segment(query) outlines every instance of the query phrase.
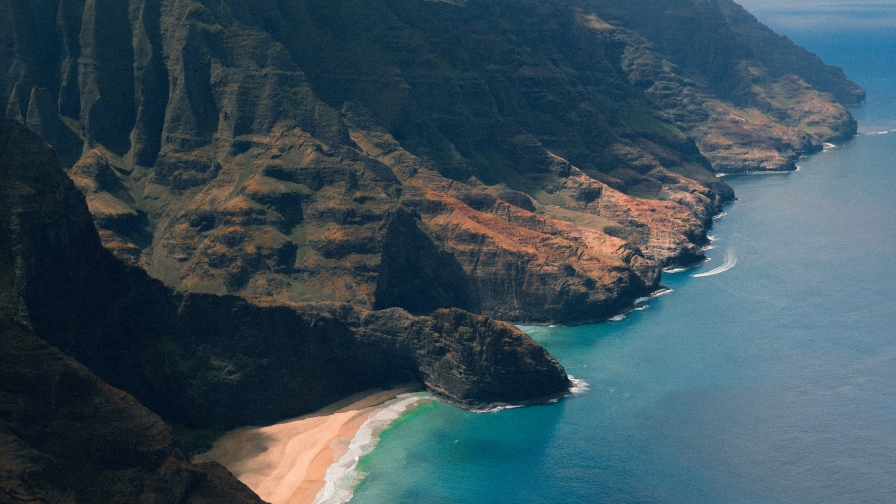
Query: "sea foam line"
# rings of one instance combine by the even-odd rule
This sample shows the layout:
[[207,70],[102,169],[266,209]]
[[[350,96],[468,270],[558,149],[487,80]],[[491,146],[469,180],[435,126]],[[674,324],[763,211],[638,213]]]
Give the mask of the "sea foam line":
[[726,257],[725,262],[721,265],[707,272],[692,275],[694,278],[710,276],[719,274],[729,270],[734,267],[737,263],[737,257],[734,249],[729,249],[726,253]]
[[575,396],[584,394],[590,390],[590,385],[585,380],[576,378],[572,375],[568,375],[569,380],[573,385],[570,389],[569,396]]
[[404,413],[430,397],[422,393],[400,394],[392,403],[375,413],[363,423],[349,445],[348,449],[339,460],[328,468],[325,477],[325,485],[316,496],[312,504],[343,504],[348,502],[352,499],[354,489],[367,475],[357,470],[357,466],[360,459],[373,451],[379,441],[379,435]]
[[650,299],[656,298],[659,297],[673,293],[675,291],[671,288],[667,288],[666,287],[659,289],[650,294]]

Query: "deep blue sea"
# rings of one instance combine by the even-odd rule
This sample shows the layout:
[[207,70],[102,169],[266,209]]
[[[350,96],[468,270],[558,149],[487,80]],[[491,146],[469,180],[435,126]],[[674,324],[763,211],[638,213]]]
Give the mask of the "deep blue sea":
[[[808,30],[787,35],[843,69],[869,92],[867,105],[853,110],[863,133],[853,140],[802,160],[797,173],[728,179],[739,197],[715,223],[710,261],[694,270],[664,276],[663,283],[675,292],[647,301],[648,309],[633,312],[621,321],[569,328],[524,328],[556,357],[572,375],[589,383],[589,391],[554,404],[476,414],[431,400],[405,416],[383,433],[378,447],[359,464],[368,475],[356,492],[352,503],[867,503],[896,502],[896,130],[896,65],[896,30],[877,29],[824,33]],[[732,267],[714,275],[694,277],[724,265]]]

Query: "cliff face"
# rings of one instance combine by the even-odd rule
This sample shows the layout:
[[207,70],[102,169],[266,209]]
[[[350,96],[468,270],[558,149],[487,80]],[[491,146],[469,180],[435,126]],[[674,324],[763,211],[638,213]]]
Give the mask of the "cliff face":
[[511,326],[455,309],[437,311],[430,317],[416,317],[399,308],[369,312],[348,304],[256,304],[235,296],[175,292],[136,267],[126,265],[101,246],[83,196],[61,170],[53,152],[30,131],[4,119],[0,123],[0,207],[5,220],[0,224],[3,308],[10,322],[22,326],[81,362],[109,383],[130,393],[166,420],[201,428],[231,428],[239,425],[271,423],[312,411],[355,392],[416,380],[448,400],[468,406],[546,400],[566,393],[570,384],[561,366],[527,336]]
[[[615,27],[601,26],[613,37],[627,39],[629,47],[622,63],[632,83],[670,114],[683,131],[694,138],[697,145],[718,172],[733,173],[746,171],[793,170],[798,155],[820,150],[826,141],[840,141],[856,134],[856,122],[842,105],[853,106],[864,102],[865,92],[845,76],[842,69],[826,65],[815,55],[775,34],[733,1],[703,2],[684,0],[646,1],[593,0],[589,2],[604,18],[613,20]],[[637,32],[636,39],[618,27]]]
[[823,141],[852,135],[856,123],[828,92],[849,104],[862,100],[861,91],[841,74],[770,32],[732,2],[659,1],[653,2],[500,0],[487,2],[352,1],[133,0],[125,3],[108,0],[3,0],[6,23],[1,89],[7,100],[6,116],[24,120],[75,165],[70,174],[86,196],[106,247],[177,289],[284,302],[350,302],[363,309],[401,307],[422,315],[447,306],[518,321],[577,322],[606,318],[657,287],[661,267],[698,262],[710,218],[733,193],[710,173],[792,168],[797,155],[820,148]]
[[[563,394],[570,384],[561,366],[521,332],[493,319],[566,323],[606,319],[658,287],[662,267],[699,262],[712,217],[734,194],[714,173],[792,169],[797,156],[855,133],[856,123],[841,104],[859,104],[865,94],[838,70],[772,33],[730,0],[458,0],[0,0],[0,94],[6,117],[23,122],[57,151],[69,176],[64,178],[49,150],[16,125],[2,123],[0,283],[6,324],[52,344],[168,420],[201,427],[270,422],[307,412],[358,390],[415,379],[444,399],[468,406],[541,400]],[[62,367],[75,366],[47,348],[40,351]],[[113,393],[91,376],[92,389]]]
[[178,447],[165,423],[130,396],[106,384],[85,368],[51,347],[26,329],[4,320],[0,324],[0,474],[0,502],[100,503],[153,502],[214,503],[262,503],[260,499],[222,467],[214,463],[191,464]]
[[[79,275],[113,274],[94,270],[92,260],[109,254],[101,246],[80,195],[63,173],[53,152],[32,133],[6,120],[0,120],[0,345],[0,502],[109,503],[114,502],[259,503],[263,502],[218,464],[191,464],[179,448],[165,423],[131,396],[106,384],[89,370],[52,347],[36,335],[47,310],[55,310],[62,300],[50,298],[59,294],[58,287],[72,287],[78,295],[92,296],[93,292],[79,290],[84,284]],[[45,339],[57,339],[62,344],[77,345],[73,338],[102,320],[77,321],[77,316],[92,316],[91,311],[80,313],[77,298],[72,299],[75,309],[54,314],[61,319],[72,321],[65,333],[41,334]]]

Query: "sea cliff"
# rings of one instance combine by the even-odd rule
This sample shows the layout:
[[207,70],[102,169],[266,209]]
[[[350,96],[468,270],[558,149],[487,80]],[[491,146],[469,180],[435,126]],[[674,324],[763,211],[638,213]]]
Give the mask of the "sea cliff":
[[363,389],[417,380],[439,397],[468,407],[547,400],[563,394],[571,385],[561,365],[507,322],[580,323],[610,318],[659,288],[662,269],[701,262],[712,218],[734,195],[719,173],[792,170],[798,157],[856,133],[856,124],[845,106],[861,103],[865,93],[840,71],[772,32],[732,1],[509,0],[442,2],[415,0],[127,0],[1,0],[0,5],[0,94],[7,118],[24,123],[58,154],[9,121],[3,123],[4,173],[6,216],[2,258],[10,318],[169,421],[202,428],[269,422],[307,412]]
[[399,306],[419,315],[450,306],[513,321],[564,323],[605,319],[658,287],[660,269],[700,261],[710,219],[733,194],[712,172],[792,169],[797,156],[855,132],[855,122],[834,97],[849,105],[862,101],[863,93],[841,73],[769,31],[731,1],[709,4],[678,1],[632,3],[503,0],[496,2],[253,2],[251,9],[241,1],[28,2],[8,0],[7,73],[3,83],[8,117],[22,119],[65,155],[77,186],[85,193],[106,247],[177,289],[283,302],[346,302],[368,310]]

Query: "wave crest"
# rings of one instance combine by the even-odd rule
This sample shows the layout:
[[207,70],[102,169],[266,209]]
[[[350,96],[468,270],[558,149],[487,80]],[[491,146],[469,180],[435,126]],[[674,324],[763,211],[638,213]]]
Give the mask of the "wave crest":
[[725,272],[733,268],[737,263],[737,257],[734,249],[728,249],[726,253],[726,258],[723,264],[707,272],[691,275],[695,278],[711,276]]
[[353,491],[367,475],[357,470],[358,463],[361,458],[373,451],[379,441],[379,435],[404,413],[430,397],[424,393],[401,394],[385,407],[374,414],[363,423],[354,437],[351,441],[347,450],[338,461],[328,468],[325,477],[325,485],[314,499],[313,504],[341,504],[349,502],[353,496]]

